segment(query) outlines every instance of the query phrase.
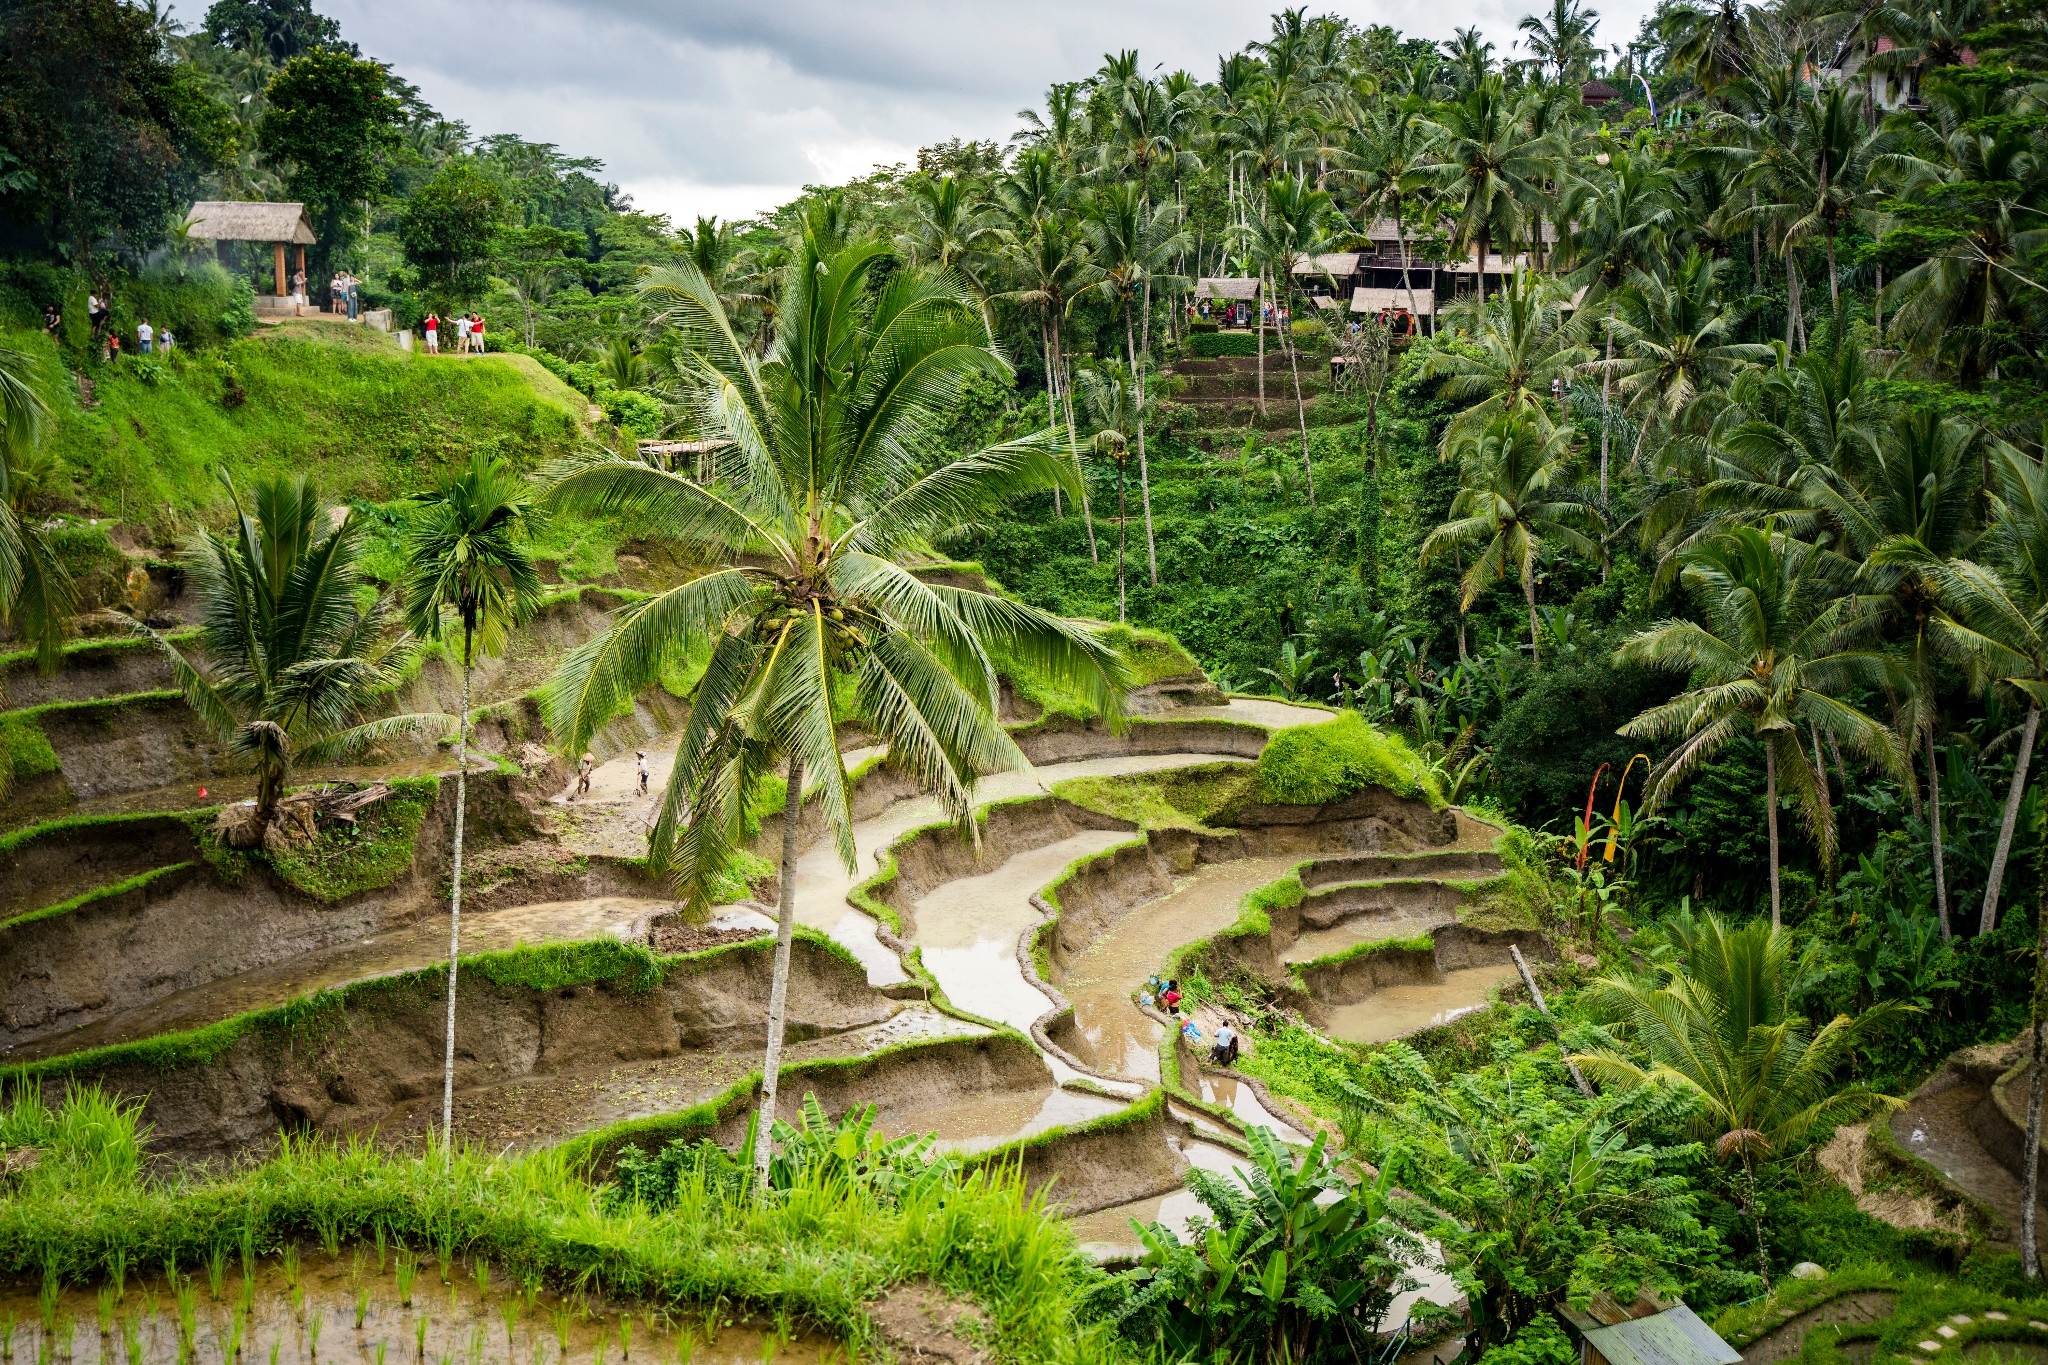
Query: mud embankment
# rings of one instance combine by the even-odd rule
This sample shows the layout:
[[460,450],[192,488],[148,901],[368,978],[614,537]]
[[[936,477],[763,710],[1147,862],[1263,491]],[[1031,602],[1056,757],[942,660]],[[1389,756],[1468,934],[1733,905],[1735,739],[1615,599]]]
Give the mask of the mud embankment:
[[[188,873],[153,880],[137,892],[90,901],[65,912],[0,928],[0,1051],[85,1026],[159,998],[405,925],[442,909],[452,838],[454,790],[444,783],[417,836],[412,866],[388,885],[329,903],[293,888],[255,859],[231,881],[200,859],[196,842],[183,822],[170,817],[82,826],[60,825],[24,842],[7,855],[19,871],[48,874],[71,886],[103,869],[113,883],[151,866],[200,860]],[[511,777],[486,773],[470,780],[468,827],[472,847],[517,842],[536,831]],[[586,867],[560,877],[580,889],[603,876]],[[476,908],[498,904],[487,892]],[[544,892],[543,882],[522,889]]]
[[[361,985],[243,1022],[233,1038],[169,1039],[30,1067],[27,1078],[59,1087],[95,1085],[142,1101],[154,1152],[182,1162],[260,1156],[281,1133],[315,1133],[335,1137],[367,1135],[397,1107],[441,1088],[446,978],[436,969]],[[464,1093],[540,1076],[585,1074],[627,1061],[758,1048],[765,1030],[773,945],[764,939],[662,963],[652,982],[629,975],[561,984],[525,984],[518,955],[465,966],[458,995],[457,1084]],[[869,988],[859,970],[839,954],[806,939],[793,945],[787,1038],[800,1041],[882,1021],[898,1006]]]

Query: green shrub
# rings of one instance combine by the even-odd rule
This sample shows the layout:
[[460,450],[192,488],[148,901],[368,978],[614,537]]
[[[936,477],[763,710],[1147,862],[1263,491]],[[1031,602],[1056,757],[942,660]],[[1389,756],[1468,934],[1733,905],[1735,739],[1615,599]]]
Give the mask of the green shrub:
[[27,714],[0,715],[0,794],[10,790],[15,783],[59,771],[61,761],[35,717]]
[[1200,357],[1250,357],[1258,354],[1257,334],[1234,332],[1198,333],[1190,333],[1187,343],[1189,354]]
[[323,828],[317,838],[305,845],[266,855],[274,871],[295,888],[329,902],[394,882],[412,867],[418,834],[437,791],[437,779],[425,778],[395,782],[393,795],[365,810],[354,824],[334,823]]
[[253,292],[246,282],[231,276],[215,262],[207,261],[194,264],[153,266],[114,288],[113,326],[125,333],[132,333],[135,324],[146,318],[161,332],[167,326],[174,331],[179,346],[228,340],[245,333],[253,326]]
[[1282,730],[1269,743],[1256,763],[1262,798],[1272,804],[1319,805],[1340,801],[1370,786],[1379,786],[1403,796],[1419,795],[1437,809],[1445,804],[1436,783],[1401,738],[1380,731],[1355,712],[1346,712],[1332,721]]

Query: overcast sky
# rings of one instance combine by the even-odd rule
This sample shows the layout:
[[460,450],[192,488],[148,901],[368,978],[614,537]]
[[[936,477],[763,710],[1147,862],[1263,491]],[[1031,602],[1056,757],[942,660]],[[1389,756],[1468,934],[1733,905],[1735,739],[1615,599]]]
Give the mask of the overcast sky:
[[[883,164],[911,161],[917,148],[948,138],[1005,138],[1015,129],[1018,108],[1039,104],[1047,84],[1089,75],[1107,51],[1136,47],[1145,63],[1213,79],[1218,55],[1266,34],[1272,5],[1251,0],[567,0],[319,0],[365,54],[389,63],[445,115],[464,120],[477,134],[509,132],[599,159],[639,206],[687,223],[699,213],[742,218],[788,201],[804,184],[836,183]],[[1517,18],[1541,0],[1447,0],[1400,6],[1389,0],[1339,0],[1310,8],[1439,40],[1475,22],[1507,54]],[[1654,0],[1592,0],[1603,16],[1602,44],[1630,40]]]

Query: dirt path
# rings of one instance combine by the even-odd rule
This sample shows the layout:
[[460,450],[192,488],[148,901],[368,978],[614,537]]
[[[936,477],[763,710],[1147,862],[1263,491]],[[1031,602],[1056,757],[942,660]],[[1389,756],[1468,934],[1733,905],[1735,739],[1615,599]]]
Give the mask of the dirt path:
[[[2017,1237],[2024,1192],[2020,1180],[1982,1145],[1976,1134],[1973,1111],[1990,1100],[1989,1087],[1961,1078],[1957,1083],[1932,1095],[1917,1096],[1889,1119],[1894,1137],[1905,1150],[1927,1161],[1963,1191],[1991,1206],[2005,1220],[2009,1236]],[[2037,1246],[2048,1247],[2048,1228],[2037,1234]]]

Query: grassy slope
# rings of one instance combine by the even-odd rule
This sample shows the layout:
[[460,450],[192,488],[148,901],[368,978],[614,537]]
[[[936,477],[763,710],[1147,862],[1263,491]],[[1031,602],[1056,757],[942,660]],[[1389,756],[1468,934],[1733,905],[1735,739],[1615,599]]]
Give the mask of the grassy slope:
[[[90,513],[146,521],[156,540],[170,540],[203,513],[214,520],[226,502],[214,472],[224,468],[246,487],[259,473],[308,472],[333,494],[376,501],[411,494],[480,448],[529,466],[569,450],[579,436],[582,399],[524,356],[431,360],[401,352],[388,337],[333,325],[287,324],[216,350],[175,354],[167,365],[97,367],[92,375],[97,406],[87,411],[74,384],[50,383],[57,419],[50,449],[60,468],[54,487]],[[39,354],[50,376],[57,374],[56,354],[44,339],[16,334],[5,339]]]

